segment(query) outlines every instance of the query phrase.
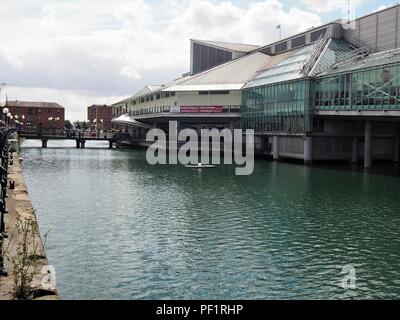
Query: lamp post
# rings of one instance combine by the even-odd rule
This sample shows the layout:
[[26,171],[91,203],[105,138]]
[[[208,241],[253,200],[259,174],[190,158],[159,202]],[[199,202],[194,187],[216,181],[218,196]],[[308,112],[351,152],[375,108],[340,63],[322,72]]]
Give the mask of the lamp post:
[[4,108],[3,109],[4,118],[4,122],[7,126],[7,114],[9,113],[9,109],[6,107]]
[[[6,116],[7,116],[7,124],[10,125],[12,116],[10,112],[8,112]],[[6,109],[8,110],[7,107]]]

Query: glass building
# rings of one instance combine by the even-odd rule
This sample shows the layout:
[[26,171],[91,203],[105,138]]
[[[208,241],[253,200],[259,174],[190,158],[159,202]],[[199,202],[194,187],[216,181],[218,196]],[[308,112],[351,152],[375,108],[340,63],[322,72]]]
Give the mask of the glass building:
[[350,61],[342,65],[335,70],[331,70],[324,75],[315,79],[313,87],[314,92],[315,110],[320,111],[361,110],[393,110],[400,109],[400,53],[393,51],[370,56],[360,61]]
[[297,50],[286,56],[279,63],[268,69],[259,73],[246,87],[243,93],[242,122],[243,129],[254,128],[257,133],[271,133],[302,134],[313,132],[313,119],[316,112],[323,111],[368,110],[395,110],[400,109],[400,52],[395,50],[369,55],[364,57],[360,55],[360,51],[352,48],[344,39],[333,39],[329,46],[319,58],[313,69],[317,74],[302,75],[302,68],[310,58],[317,45],[313,45]]
[[314,48],[314,44],[294,50],[289,53],[284,53],[271,58],[269,62],[264,68],[253,80],[249,82],[242,94],[242,127],[246,129],[255,129],[256,132],[261,133],[275,132],[276,133],[290,133],[297,134],[306,132],[312,130],[311,112],[310,108],[311,90],[311,81],[302,75],[301,71],[304,65],[310,58]]

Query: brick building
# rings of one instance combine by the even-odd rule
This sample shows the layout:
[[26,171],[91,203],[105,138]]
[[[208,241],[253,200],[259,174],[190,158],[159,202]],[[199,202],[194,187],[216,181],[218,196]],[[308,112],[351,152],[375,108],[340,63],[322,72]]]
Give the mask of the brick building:
[[93,129],[106,130],[110,130],[112,129],[112,125],[111,121],[112,119],[112,107],[107,105],[92,105],[87,108],[87,116],[89,123],[89,127]]
[[[11,124],[15,125],[19,123],[23,123],[23,127],[37,129],[37,128],[50,129],[64,129],[65,113],[65,109],[57,103],[51,102],[38,102],[16,101],[6,101],[6,107],[12,115]],[[2,115],[3,119],[4,115]]]

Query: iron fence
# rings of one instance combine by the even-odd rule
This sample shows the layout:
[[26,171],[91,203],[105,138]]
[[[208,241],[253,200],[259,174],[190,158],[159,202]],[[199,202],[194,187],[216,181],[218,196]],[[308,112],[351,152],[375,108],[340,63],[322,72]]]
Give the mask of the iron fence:
[[8,140],[11,133],[15,130],[5,127],[0,129],[0,277],[4,274],[3,246],[3,241],[6,237],[4,216],[7,212],[6,205],[7,192],[8,174],[8,169],[9,161],[12,160],[12,154],[10,157],[9,150],[9,144]]

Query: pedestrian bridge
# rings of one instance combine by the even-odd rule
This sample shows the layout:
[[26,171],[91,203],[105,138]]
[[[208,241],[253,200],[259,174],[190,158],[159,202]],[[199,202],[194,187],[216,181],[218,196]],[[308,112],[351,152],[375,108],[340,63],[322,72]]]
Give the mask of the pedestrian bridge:
[[42,148],[47,148],[47,144],[49,140],[76,140],[76,148],[84,149],[86,145],[86,141],[105,141],[109,142],[109,147],[111,150],[122,134],[120,133],[91,133],[71,131],[39,130],[20,130],[17,137],[32,140],[41,140],[42,144]]

